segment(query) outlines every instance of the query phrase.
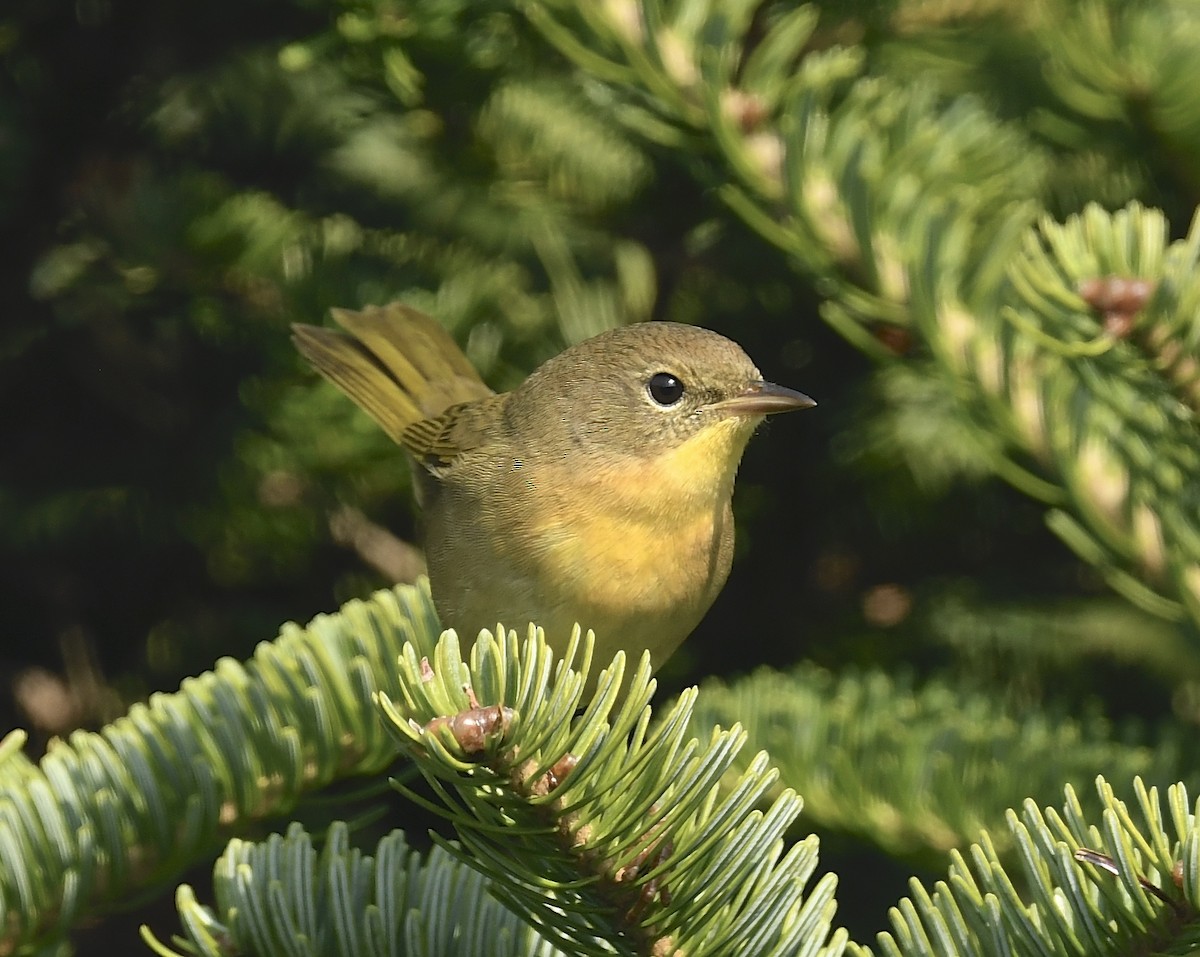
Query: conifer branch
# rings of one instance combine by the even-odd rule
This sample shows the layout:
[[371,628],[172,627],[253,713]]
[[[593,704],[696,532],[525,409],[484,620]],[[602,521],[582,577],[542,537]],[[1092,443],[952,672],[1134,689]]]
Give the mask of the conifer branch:
[[[523,954],[722,954],[739,947],[756,954],[872,952],[831,930],[833,881],[831,874],[803,893],[816,868],[815,840],[809,837],[784,854],[782,838],[800,806],[793,792],[784,790],[760,812],[777,779],[762,751],[736,775],[743,731],[715,729],[707,747],[686,738],[697,695],[686,693],[654,727],[645,704],[653,688],[646,660],[626,683],[620,655],[599,677],[583,715],[574,717],[587,683],[587,659],[577,673],[579,635],[558,664],[538,631],[524,642],[502,628],[476,642],[467,667],[450,632],[428,658],[409,644],[402,653],[397,698],[378,698],[390,729],[432,783],[439,807],[457,827],[463,846],[445,844],[422,870],[396,834],[384,840],[373,862],[346,847],[346,831],[336,826],[319,861],[307,837],[297,830],[258,847],[234,841],[217,867],[217,908],[203,909],[186,886],[177,895],[186,934],[178,953],[285,955],[304,939],[330,954],[381,953],[403,933],[408,955],[443,954],[450,940],[517,940]],[[893,931],[878,940],[882,954],[993,954],[1114,951],[1121,946],[1164,952],[1196,940],[1200,833],[1182,785],[1170,787],[1168,816],[1158,806],[1157,790],[1134,778],[1141,824],[1101,779],[1097,812],[1088,812],[1068,784],[1063,812],[1043,811],[1030,799],[965,854],[953,851],[950,877],[930,891],[913,881],[911,897],[892,910]],[[894,693],[877,687],[864,698],[851,681],[837,690],[846,720],[898,724],[879,699]],[[755,678],[741,710],[777,730],[777,744],[795,736],[774,714],[775,697]],[[488,902],[489,893],[540,933],[517,930],[511,915]],[[945,688],[923,702],[927,714],[945,708]],[[971,726],[988,729],[1004,721],[975,713]],[[909,703],[906,727],[927,722]],[[1030,722],[1009,736],[1026,744]],[[840,780],[838,797],[862,792]],[[943,740],[952,764],[964,756]]]
[[297,823],[260,843],[232,840],[214,868],[215,905],[210,908],[199,903],[191,886],[181,885],[175,897],[185,935],[168,948],[147,929],[142,934],[159,957],[227,957],[232,952],[268,957],[298,952],[361,957],[559,957],[561,953],[491,895],[486,879],[442,848],[434,848],[424,859],[409,847],[403,833],[396,830],[380,841],[372,857],[351,846],[347,825],[335,822],[318,851],[311,837]]
[[801,809],[795,792],[783,790],[764,812],[756,808],[777,777],[761,752],[724,792],[719,786],[745,740],[742,728],[714,729],[705,745],[686,736],[696,692],[686,692],[653,727],[647,702],[654,688],[646,655],[625,685],[623,654],[598,676],[594,695],[585,697],[591,637],[584,644],[584,665],[574,670],[581,643],[577,633],[565,658],[558,663],[538,630],[525,643],[499,627],[495,638],[484,634],[474,645],[469,669],[462,664],[454,634],[445,635],[432,662],[421,662],[408,650],[401,662],[403,701],[380,697],[383,711],[404,752],[414,759],[438,794],[438,807],[456,827],[465,854],[493,881],[498,895],[550,939],[574,953],[725,955],[756,939],[755,954],[786,954],[804,943],[813,954],[836,955],[845,944],[844,932],[831,930],[834,879],[828,875],[803,894],[816,866],[816,839],[803,840],[785,852],[782,836]]
[[10,953],[61,938],[83,915],[121,905],[136,890],[164,882],[250,822],[290,810],[303,794],[347,775],[380,772],[395,759],[395,749],[369,701],[376,690],[396,694],[394,661],[406,643],[429,648],[440,629],[425,585],[378,593],[370,602],[351,601],[337,615],[316,617],[306,628],[286,624],[275,642],[263,643],[245,666],[225,659],[211,672],[185,681],[177,693],[156,695],[98,733],[75,732],[66,742],[55,742],[35,768],[19,753],[20,735],[9,735],[0,751],[0,953]]
[[[1025,801],[1020,812],[1008,811],[1006,826],[1017,851],[1015,863],[1006,869],[988,835],[965,854],[954,852],[948,880],[937,882],[931,892],[914,879],[911,895],[891,911],[892,932],[879,935],[878,952],[886,957],[979,954],[1179,954],[1193,952],[1200,939],[1200,826],[1184,784],[1169,787],[1165,815],[1158,789],[1134,779],[1135,808],[1116,797],[1110,784],[1102,777],[1095,781],[1102,813],[1087,816],[1073,788],[1067,786],[1061,812]],[[850,952],[868,956],[870,949],[852,944]]]
[[877,671],[836,676],[814,666],[804,666],[788,674],[764,670],[731,684],[705,683],[692,719],[696,731],[736,719],[745,727],[749,748],[769,751],[780,772],[776,790],[788,786],[804,796],[808,825],[854,831],[893,854],[921,854],[928,860],[977,839],[981,829],[991,829],[998,854],[1011,855],[1011,838],[1002,829],[1006,809],[1028,798],[1046,800],[1068,782],[1080,787],[1100,773],[1124,779],[1136,776],[1164,786],[1195,772],[1185,735],[1170,725],[1138,736],[1094,714],[1084,718],[1035,709],[1020,710],[937,679],[921,685]]
[[[1195,303],[1200,294],[1196,271],[1200,246],[1200,218],[1183,241],[1168,243],[1168,225],[1160,213],[1135,205],[1111,215],[1093,206],[1061,225],[1045,218],[1025,235],[1004,276],[972,284],[958,255],[933,235],[926,241],[924,265],[913,272],[913,312],[944,367],[971,389],[970,406],[1012,441],[1010,455],[1035,464],[1067,493],[1062,507],[1049,513],[1048,523],[1080,556],[1097,566],[1116,590],[1148,610],[1165,617],[1200,622],[1200,486],[1186,479],[1200,470],[1200,417],[1191,397],[1200,329]],[[1113,300],[1114,283],[1134,283],[1139,295]]]

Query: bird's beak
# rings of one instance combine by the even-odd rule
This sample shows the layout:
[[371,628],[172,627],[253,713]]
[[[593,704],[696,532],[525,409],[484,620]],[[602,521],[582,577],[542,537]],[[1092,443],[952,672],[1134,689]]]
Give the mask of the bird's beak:
[[707,406],[707,410],[716,410],[735,415],[766,415],[814,407],[817,403],[807,395],[791,389],[765,381],[752,381],[740,394]]

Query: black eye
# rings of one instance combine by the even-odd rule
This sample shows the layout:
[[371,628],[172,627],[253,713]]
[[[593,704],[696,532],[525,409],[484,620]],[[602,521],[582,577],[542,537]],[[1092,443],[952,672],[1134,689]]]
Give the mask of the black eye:
[[663,406],[675,405],[682,397],[685,391],[683,383],[672,374],[665,372],[657,372],[650,378],[647,388],[654,401]]

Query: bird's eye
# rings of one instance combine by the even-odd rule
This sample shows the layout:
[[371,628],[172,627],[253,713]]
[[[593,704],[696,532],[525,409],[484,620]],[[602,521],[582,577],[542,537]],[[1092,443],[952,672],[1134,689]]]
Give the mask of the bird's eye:
[[679,402],[683,395],[685,390],[684,384],[672,374],[665,372],[659,372],[650,377],[647,387],[651,398],[661,406],[670,406]]

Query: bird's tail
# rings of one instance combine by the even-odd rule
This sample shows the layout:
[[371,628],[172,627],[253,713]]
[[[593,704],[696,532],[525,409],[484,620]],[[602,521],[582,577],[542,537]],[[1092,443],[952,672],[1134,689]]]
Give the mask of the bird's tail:
[[360,311],[333,309],[331,314],[344,331],[299,324],[293,325],[293,340],[300,353],[322,375],[332,382],[373,418],[394,441],[401,442],[402,433],[415,422],[438,415],[453,404],[472,401],[493,394],[449,334],[431,317],[403,304],[395,303],[380,307],[368,307]]

